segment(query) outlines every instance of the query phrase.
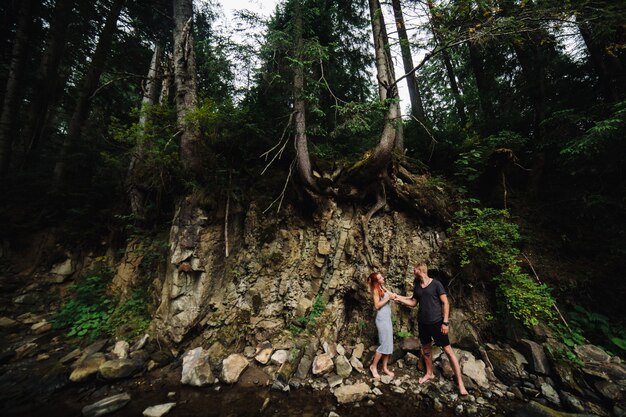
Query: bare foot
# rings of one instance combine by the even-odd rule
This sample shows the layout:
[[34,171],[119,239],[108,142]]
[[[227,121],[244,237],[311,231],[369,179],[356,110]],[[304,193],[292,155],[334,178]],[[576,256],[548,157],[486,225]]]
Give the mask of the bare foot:
[[370,365],[370,367],[369,368],[375,380],[380,378],[380,376],[377,371],[377,369]]
[[461,396],[467,396],[468,394],[467,390],[463,387],[464,388],[459,388],[459,392]]
[[429,380],[434,378],[434,374],[426,374],[417,381],[419,382],[417,383],[422,384],[428,381]]
[[383,371],[384,373],[392,378],[396,375],[391,371],[388,369],[383,369]]

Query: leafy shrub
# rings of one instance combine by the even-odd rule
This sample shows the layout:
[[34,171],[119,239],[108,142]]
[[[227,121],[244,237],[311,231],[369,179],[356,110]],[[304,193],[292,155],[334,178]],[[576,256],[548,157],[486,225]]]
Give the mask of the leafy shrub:
[[107,286],[113,276],[113,272],[108,267],[99,267],[84,277],[78,279],[76,283],[70,287],[70,298],[55,315],[52,320],[53,326],[58,329],[68,328],[68,336],[92,340],[107,335],[112,335],[131,338],[145,331],[150,323],[146,302],[138,291],[131,298],[121,303],[106,294]]
[[[605,315],[598,313],[589,311],[580,306],[575,306],[573,310],[568,314],[570,327],[575,329],[578,333],[587,335],[599,344],[603,345],[608,350],[612,350],[616,347],[622,351],[626,351],[626,330],[612,321]],[[581,342],[579,339],[574,341],[575,344],[580,344],[585,342],[583,337]],[[564,343],[571,347],[568,343],[564,339]],[[607,346],[607,340],[611,343]]]
[[520,236],[517,226],[508,220],[509,216],[508,211],[488,208],[473,208],[469,211],[462,211],[458,213],[454,228],[458,246],[461,267],[474,262],[481,266],[493,268],[495,272],[492,280],[497,286],[497,291],[502,307],[514,317],[529,327],[537,324],[544,319],[549,319],[553,318],[552,305],[554,301],[547,286],[543,284],[537,284],[526,274],[522,272],[517,262],[520,253],[515,245],[519,242]]

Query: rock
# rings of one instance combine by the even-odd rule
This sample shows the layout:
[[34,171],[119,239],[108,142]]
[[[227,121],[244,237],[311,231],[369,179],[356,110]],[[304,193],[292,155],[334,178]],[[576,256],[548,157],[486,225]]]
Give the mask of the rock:
[[[240,376],[237,381],[237,386],[244,388],[260,387],[264,387],[270,385],[271,379],[269,375],[262,369],[258,367],[254,366],[248,366],[243,372]],[[281,384],[286,381],[282,378],[275,378],[280,380]]]
[[249,364],[247,359],[243,355],[239,354],[231,354],[223,361],[223,365],[222,369],[221,378],[225,383],[232,384],[236,383],[243,371],[247,368]]
[[309,311],[312,306],[312,302],[310,299],[302,297],[299,300],[295,310],[295,314],[296,318],[299,317],[305,317]]
[[329,387],[329,388],[333,388],[343,383],[343,378],[340,376],[336,374],[331,374],[327,376],[327,380]]
[[500,349],[492,350],[488,352],[490,362],[491,362],[494,368],[493,370],[496,376],[503,382],[508,385],[512,385],[521,379],[523,373],[523,369],[518,362],[512,352]]
[[582,371],[587,374],[606,380],[612,380],[617,381],[622,380],[626,380],[626,367],[621,364],[611,362],[605,363],[588,362],[582,367]]
[[465,316],[461,310],[454,309],[450,318],[450,341],[453,346],[470,351],[477,351],[480,346],[478,332]]
[[610,400],[614,402],[620,401],[622,397],[622,388],[618,385],[610,381],[606,381],[595,381],[594,385],[597,391],[605,398]]
[[50,273],[57,275],[64,276],[68,276],[75,272],[74,271],[74,270],[71,259],[67,258],[64,262],[60,263],[54,265],[51,270]]
[[15,349],[16,357],[17,359],[21,359],[30,357],[34,355],[35,354],[38,347],[38,344],[33,342],[28,342],[22,345],[21,345]]
[[254,358],[256,352],[256,348],[252,346],[246,346],[243,353],[245,357],[250,359]]
[[554,388],[549,384],[545,382],[540,385],[541,394],[549,401],[555,405],[560,406],[560,399],[558,394]]
[[130,359],[131,359],[139,363],[144,363],[148,361],[150,357],[150,355],[144,350],[138,350],[136,351],[132,351],[130,354]]
[[313,375],[323,375],[329,372],[333,369],[334,365],[332,359],[328,354],[324,353],[319,355],[314,358],[312,365],[312,371]]
[[181,378],[181,383],[184,384],[198,387],[212,384],[216,381],[209,362],[209,358],[207,353],[203,351],[202,347],[199,347],[186,352],[183,358],[183,362]]
[[550,368],[547,356],[546,355],[543,346],[533,341],[526,339],[520,339],[520,349],[528,361],[532,371],[537,374],[546,375],[550,375]]
[[350,360],[350,364],[352,367],[354,369],[358,372],[362,374],[365,374],[366,372],[362,363],[361,362],[357,357],[353,356],[352,356]]
[[[214,342],[206,352],[212,369],[218,369],[227,355],[227,351],[223,345],[219,342]],[[256,353],[256,349],[252,348],[254,349],[250,357],[253,357]]]
[[380,382],[386,385],[389,385],[392,381],[393,378],[390,376],[385,374],[381,374],[380,377]]
[[129,348],[129,343],[125,341],[117,341],[112,351],[112,355],[117,358],[120,359],[124,359],[128,358],[129,351],[130,347]]
[[107,339],[102,339],[97,341],[96,341],[84,349],[83,353],[79,359],[74,363],[74,367],[80,366],[86,359],[90,357],[95,353],[99,352],[105,346],[108,341]]
[[36,361],[42,361],[46,360],[50,358],[50,355],[46,353],[42,353],[44,354],[40,354],[36,357]]
[[351,356],[357,359],[361,359],[364,351],[364,345],[363,343],[359,343],[355,345]]
[[370,390],[368,384],[361,382],[353,385],[344,385],[336,389],[334,393],[338,403],[341,404],[353,403],[362,400],[368,394]]
[[488,388],[490,384],[489,383],[485,370],[485,364],[482,360],[476,359],[473,355],[469,354],[465,356],[467,358],[461,366],[461,370],[463,374],[471,378],[477,384],[482,388]]
[[329,342],[331,343],[325,341],[322,346],[325,353],[331,357],[331,359],[336,357],[338,354],[337,347],[336,343],[332,342]]
[[130,395],[126,393],[122,393],[101,400],[93,404],[83,407],[82,411],[83,417],[97,417],[114,412],[120,409],[126,405],[131,399]]
[[125,378],[140,370],[142,365],[131,359],[114,359],[105,362],[100,365],[98,372],[101,377],[106,380],[113,380]]
[[134,343],[130,349],[131,352],[137,351],[143,349],[146,344],[150,338],[149,334],[145,334],[142,336],[137,338],[137,339]]
[[583,395],[583,390],[577,382],[574,375],[574,370],[569,362],[562,360],[557,360],[553,362],[553,367],[554,373],[561,384],[567,388],[575,392],[580,395]]
[[271,342],[267,341],[264,341],[257,346],[255,354],[255,360],[260,363],[264,365],[268,363],[270,359],[273,352],[273,348]]
[[36,334],[39,334],[44,333],[52,329],[52,324],[48,322],[45,320],[42,321],[31,326],[31,330]]
[[574,414],[558,411],[532,400],[527,403],[519,408],[514,415],[516,417],[560,417],[589,416],[586,414]]
[[337,344],[336,346],[336,350],[338,355],[344,355],[345,357],[346,352],[345,348],[340,344]]
[[159,417],[163,416],[169,412],[176,404],[175,402],[168,403],[152,406],[145,409],[142,414],[146,417]]
[[95,352],[90,356],[81,361],[79,365],[74,369],[70,375],[69,379],[73,382],[80,382],[85,380],[94,375],[98,372],[99,368],[106,360],[104,354],[100,352]]
[[417,365],[419,361],[419,357],[410,352],[407,352],[404,358],[404,362],[409,366],[413,367]]
[[334,362],[335,366],[335,370],[338,375],[343,378],[349,377],[353,369],[350,363],[344,355],[340,355],[335,358]]
[[70,361],[70,360],[74,359],[79,356],[81,352],[79,348],[77,348],[70,352],[60,359],[60,363],[65,364],[65,363]]
[[333,411],[330,411],[328,415],[328,417],[340,417],[340,415]]
[[317,250],[319,254],[325,256],[330,254],[331,248],[330,243],[324,235],[320,235],[318,242]]
[[609,362],[611,357],[604,350],[599,347],[589,344],[584,345],[577,345],[574,349],[579,358],[585,363],[592,362],[604,363]]
[[441,367],[442,373],[445,378],[449,379],[454,377],[454,372],[451,365],[449,358],[445,354],[442,358],[441,363]]
[[585,411],[584,407],[578,398],[571,394],[565,391],[561,391],[560,396],[562,404],[566,409],[575,412],[583,412]]
[[5,316],[1,316],[3,317],[0,317],[0,329],[8,329],[13,327],[17,325],[18,323],[17,321]]
[[403,338],[400,344],[400,349],[406,352],[412,352],[418,354],[420,354],[419,353],[421,349],[421,344],[418,338],[416,337],[405,337],[407,338]]
[[281,349],[282,350],[278,350],[271,355],[270,362],[273,364],[277,365],[281,365],[285,363],[287,361],[289,357],[289,353],[287,350]]
[[312,360],[310,356],[306,355],[303,355],[298,365],[296,372],[296,377],[301,378],[299,379],[304,379],[308,376],[309,370],[311,370],[313,360]]

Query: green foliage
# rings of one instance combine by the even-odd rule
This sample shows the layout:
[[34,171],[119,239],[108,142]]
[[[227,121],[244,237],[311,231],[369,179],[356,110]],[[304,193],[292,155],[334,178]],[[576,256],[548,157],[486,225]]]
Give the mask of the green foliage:
[[308,315],[304,316],[300,316],[296,318],[296,321],[301,324],[305,328],[314,327],[317,323],[317,319],[321,316],[325,309],[326,304],[322,297],[319,294],[315,299],[310,311]]
[[396,337],[401,338],[412,337],[413,335],[411,332],[407,331],[400,330],[395,333]]
[[626,329],[614,320],[610,320],[607,316],[596,312],[592,312],[587,310],[581,306],[575,306],[573,310],[568,313],[570,327],[575,328],[580,333],[584,333],[588,338],[601,345],[611,352],[615,347],[619,348],[622,352],[626,352]]
[[132,338],[146,331],[150,322],[146,301],[142,292],[136,292],[127,300],[120,303],[106,293],[107,286],[114,274],[109,268],[102,266],[95,269],[84,277],[78,278],[76,283],[70,289],[70,298],[55,315],[52,320],[53,326],[58,329],[69,328],[67,336],[90,340],[109,335],[127,338]]
[[518,227],[509,220],[509,211],[486,208],[474,208],[458,212],[454,228],[460,257],[461,266],[465,266],[473,262],[494,272],[491,280],[497,285],[497,293],[500,304],[507,312],[527,326],[537,325],[542,320],[548,320],[553,317],[552,306],[554,301],[550,294],[550,289],[544,284],[537,284],[527,274],[523,273],[517,264],[517,260],[520,254],[516,246],[520,238]]

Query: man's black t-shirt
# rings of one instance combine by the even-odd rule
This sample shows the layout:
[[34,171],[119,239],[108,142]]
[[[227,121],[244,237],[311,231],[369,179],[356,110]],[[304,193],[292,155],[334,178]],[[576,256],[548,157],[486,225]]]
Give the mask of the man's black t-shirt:
[[424,288],[421,288],[419,279],[414,280],[414,288],[413,297],[419,304],[418,321],[423,324],[434,324],[443,320],[443,313],[442,304],[440,298],[440,294],[446,294],[444,287],[439,281],[432,279],[429,285]]

